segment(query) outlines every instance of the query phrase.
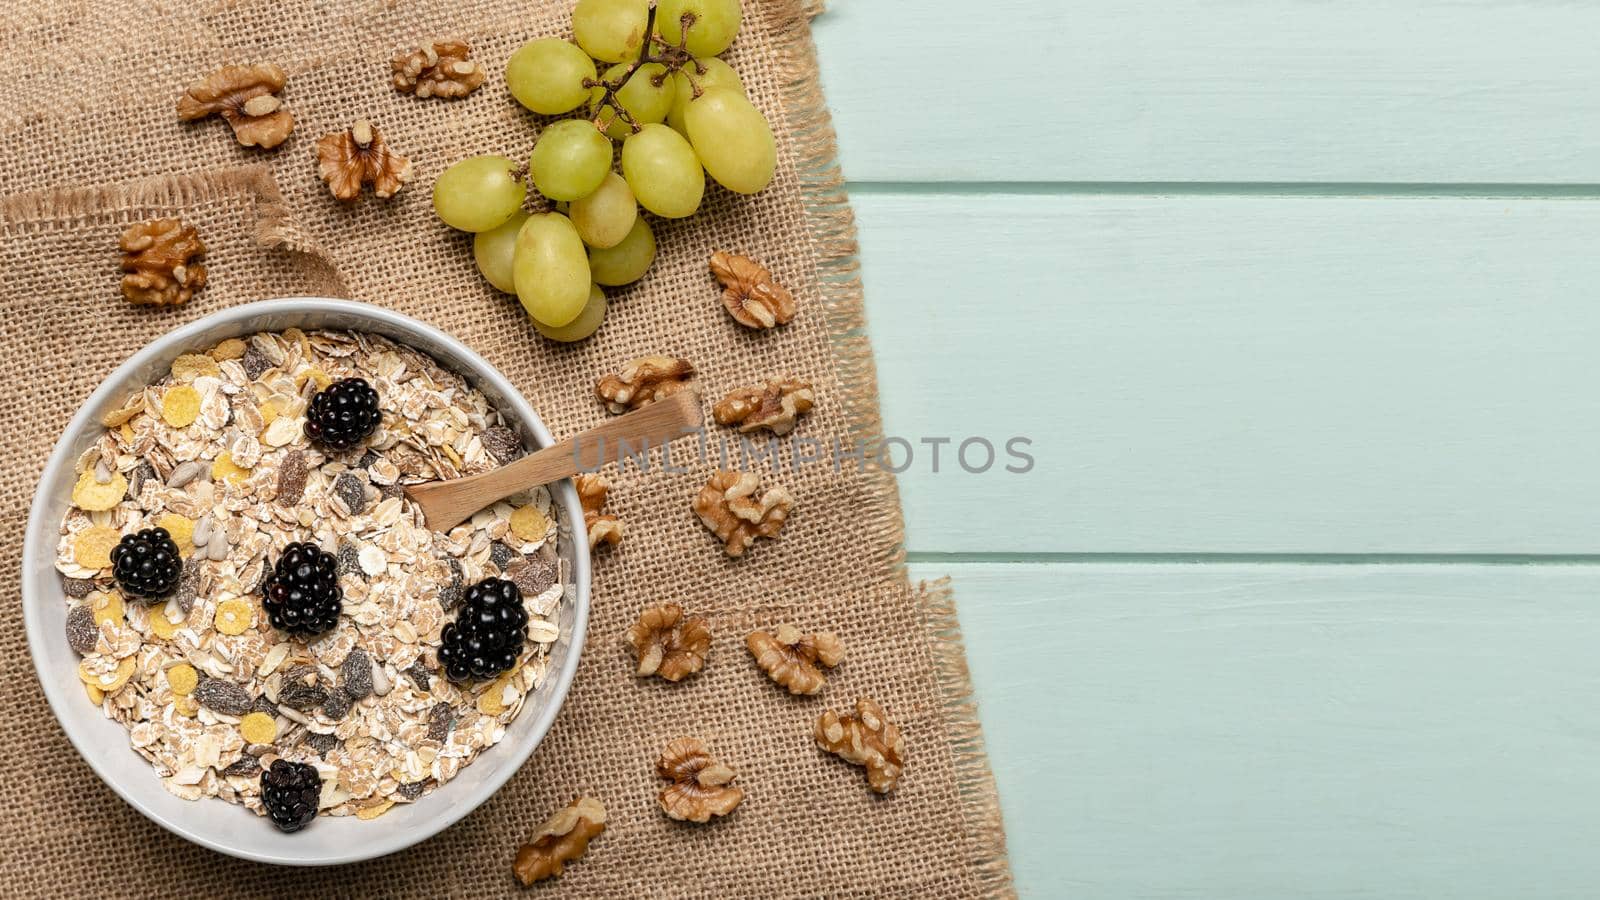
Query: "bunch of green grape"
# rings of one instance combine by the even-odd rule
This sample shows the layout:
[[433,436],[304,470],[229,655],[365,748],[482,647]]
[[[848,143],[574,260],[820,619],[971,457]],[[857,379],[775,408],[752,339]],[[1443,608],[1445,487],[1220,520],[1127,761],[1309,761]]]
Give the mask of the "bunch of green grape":
[[[743,20],[739,0],[579,0],[571,13],[575,42],[549,36],[531,40],[513,53],[506,66],[507,87],[519,103],[537,114],[559,116],[582,110],[583,117],[555,121],[540,132],[525,169],[534,189],[555,204],[553,212],[525,212],[528,187],[516,162],[504,156],[482,155],[459,161],[440,175],[433,188],[434,209],[446,224],[475,234],[474,255],[479,270],[495,288],[516,295],[540,333],[560,341],[577,341],[593,333],[606,315],[606,299],[600,286],[621,286],[641,278],[655,259],[656,239],[641,209],[666,219],[692,215],[703,201],[706,175],[730,191],[752,195],[768,185],[776,166],[776,144],[768,121],[748,100],[737,72],[718,57],[732,42]],[[620,166],[614,166],[615,144],[620,143]]]

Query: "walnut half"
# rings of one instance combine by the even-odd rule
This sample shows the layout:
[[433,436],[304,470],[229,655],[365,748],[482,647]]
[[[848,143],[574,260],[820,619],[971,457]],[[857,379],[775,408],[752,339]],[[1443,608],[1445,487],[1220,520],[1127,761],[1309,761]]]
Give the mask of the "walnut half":
[[519,848],[513,864],[513,874],[525,887],[546,878],[562,875],[565,864],[577,860],[586,852],[589,842],[605,830],[605,811],[599,801],[581,796],[559,811],[540,827],[531,842]]
[[134,305],[181,306],[207,283],[206,266],[194,260],[207,251],[195,228],[176,219],[160,219],[130,226],[121,236],[119,246],[124,254],[121,267],[125,274],[120,285],[123,295]]
[[796,425],[798,417],[811,409],[815,401],[815,394],[811,384],[795,379],[771,379],[762,386],[740,388],[731,392],[713,406],[713,416],[718,423],[724,425],[736,425],[742,434],[765,428],[778,435],[788,434]]
[[419,97],[459,98],[468,95],[482,84],[486,76],[480,64],[470,58],[470,46],[463,41],[443,41],[398,54],[392,61],[393,86],[402,93],[412,93]]
[[766,329],[789,322],[797,312],[792,294],[775,280],[767,268],[749,257],[718,250],[710,259],[710,270],[724,288],[722,297],[726,310],[740,324],[750,328]]
[[673,820],[705,823],[715,816],[724,816],[733,811],[744,799],[744,791],[731,785],[736,775],[733,769],[713,759],[703,740],[681,736],[667,745],[657,764],[658,774],[672,783],[659,794],[658,801],[663,811]]
[[412,176],[409,160],[390,150],[378,129],[365,119],[356,122],[350,130],[327,134],[317,140],[315,150],[319,164],[319,173],[335,197],[342,201],[352,201],[359,197],[363,184],[371,183],[375,197],[386,198],[393,196]]
[[830,710],[823,713],[816,723],[814,737],[819,746],[851,763],[865,767],[869,786],[876,793],[887,793],[894,788],[903,770],[904,745],[897,728],[888,721],[881,707],[869,698],[859,698],[854,713],[841,715]]
[[600,543],[615,545],[621,541],[624,535],[623,525],[617,516],[602,513],[610,486],[608,481],[602,474],[578,474],[574,481],[583,511],[589,545],[592,550]]
[[697,617],[685,618],[683,608],[677,604],[666,604],[645,611],[625,635],[625,641],[632,650],[638,663],[636,673],[638,677],[658,676],[673,683],[703,669],[711,644],[711,633],[705,620]]
[[247,66],[226,66],[191,85],[177,102],[177,113],[180,121],[192,121],[219,114],[228,122],[240,144],[270,149],[280,145],[293,132],[294,120],[277,95],[286,85],[287,75],[275,63]]
[[783,487],[773,487],[757,498],[759,480],[755,474],[723,470],[715,473],[695,498],[692,508],[704,525],[723,542],[726,555],[734,557],[741,556],[754,542],[757,537],[776,538],[786,522],[793,505],[793,499]]
[[597,394],[611,413],[620,414],[672,396],[685,388],[694,371],[693,366],[687,360],[665,356],[649,356],[630,360],[616,373],[603,376],[596,385]]
[[844,647],[836,636],[826,632],[803,634],[793,625],[781,624],[775,634],[764,631],[753,632],[746,639],[747,648],[763,671],[774,681],[796,695],[814,695],[822,689],[827,681],[817,664],[833,669],[844,659]]

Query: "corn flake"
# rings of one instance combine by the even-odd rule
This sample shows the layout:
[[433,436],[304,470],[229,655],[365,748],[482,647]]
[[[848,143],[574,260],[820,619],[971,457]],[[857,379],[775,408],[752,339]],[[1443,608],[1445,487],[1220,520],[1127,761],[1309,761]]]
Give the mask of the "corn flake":
[[195,522],[189,518],[173,513],[165,513],[156,523],[158,527],[166,530],[180,550],[180,555],[184,557],[189,556],[193,549],[193,534]]
[[263,423],[263,427],[271,425],[284,411],[287,404],[279,397],[271,397],[260,405],[259,410]]
[[251,744],[269,744],[277,738],[277,726],[273,717],[264,712],[250,712],[242,717],[239,723],[239,729],[245,740]]
[[172,377],[177,381],[188,383],[203,375],[220,376],[221,372],[216,360],[207,355],[197,354],[186,354],[178,357],[174,361],[171,368]]
[[535,506],[530,504],[516,509],[511,515],[509,525],[512,533],[524,541],[536,541],[543,540],[550,525],[549,519]]
[[122,622],[124,615],[124,605],[120,594],[113,592],[108,592],[97,595],[90,601],[94,621],[97,626],[105,622]]
[[125,686],[132,675],[136,666],[136,654],[121,659],[114,671],[101,674],[96,674],[88,668],[91,661],[89,657],[80,662],[78,673],[81,681],[96,687],[105,694],[113,694]]
[[199,710],[199,704],[197,700],[191,696],[176,696],[173,702],[173,706],[176,711],[182,715],[192,718],[196,716]]
[[241,634],[250,627],[253,621],[253,611],[249,602],[241,598],[232,598],[219,604],[215,614],[214,626],[218,632],[228,635],[236,635]]
[[124,442],[132,444],[135,440],[135,434],[128,424],[124,423],[119,428],[119,434],[122,438]]
[[170,640],[175,637],[177,631],[182,622],[177,623],[171,622],[164,609],[151,609],[148,616],[149,627],[150,631],[163,640]]
[[117,529],[105,526],[91,526],[78,533],[72,540],[73,559],[78,565],[87,568],[102,569],[111,566],[110,552],[120,540],[120,535]]
[[213,480],[225,479],[234,484],[240,484],[250,475],[251,469],[239,466],[233,460],[231,452],[223,451],[214,460],[211,471],[211,476]]
[[109,428],[121,426],[127,423],[145,409],[145,394],[141,391],[130,398],[124,406],[116,410],[106,413],[102,418],[102,424]]
[[98,706],[104,701],[105,693],[93,684],[85,682],[84,685],[86,692],[91,702]]
[[304,332],[297,328],[289,327],[282,332],[282,337],[287,341],[292,341],[298,343],[301,349],[302,356],[305,360],[310,361],[312,357],[312,351],[309,341]]
[[166,670],[166,677],[169,687],[176,696],[188,696],[194,691],[198,683],[198,673],[189,663],[181,663]]
[[511,680],[518,675],[519,669],[514,668],[498,678],[484,690],[477,698],[477,707],[480,712],[486,715],[497,715],[507,708],[504,701],[505,691]]
[[332,378],[320,369],[312,367],[296,375],[293,381],[297,388],[301,387],[308,380],[315,383],[319,391],[327,388],[332,382]]
[[162,398],[161,414],[164,421],[173,428],[185,428],[197,419],[200,409],[200,394],[190,385],[183,384],[169,388]]
[[396,803],[392,800],[387,800],[374,806],[366,807],[358,810],[356,814],[359,820],[370,820],[375,819],[387,812]]
[[101,483],[97,481],[94,470],[90,469],[82,474],[74,486],[72,497],[73,504],[82,509],[90,511],[103,511],[115,508],[122,500],[126,493],[128,485],[125,477],[120,473],[113,473],[109,482]]
[[214,360],[222,361],[242,358],[247,350],[248,346],[244,340],[237,338],[231,338],[222,342],[210,351],[210,355]]

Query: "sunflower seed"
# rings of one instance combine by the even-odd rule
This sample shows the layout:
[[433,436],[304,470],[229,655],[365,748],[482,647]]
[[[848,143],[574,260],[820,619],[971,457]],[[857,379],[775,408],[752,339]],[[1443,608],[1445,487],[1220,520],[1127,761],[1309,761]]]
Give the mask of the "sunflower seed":
[[166,480],[165,487],[176,489],[185,487],[204,471],[206,465],[200,460],[191,460],[177,465],[171,472]]

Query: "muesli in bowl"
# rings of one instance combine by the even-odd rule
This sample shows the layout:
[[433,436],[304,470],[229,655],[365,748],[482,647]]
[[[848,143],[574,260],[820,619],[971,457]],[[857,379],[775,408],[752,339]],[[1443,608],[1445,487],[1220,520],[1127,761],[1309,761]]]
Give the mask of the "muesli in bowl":
[[288,329],[223,340],[207,352],[179,355],[168,373],[103,418],[104,433],[78,457],[70,506],[61,521],[56,559],[68,605],[64,639],[80,656],[78,673],[88,700],[117,722],[169,792],[188,801],[217,796],[267,816],[283,831],[299,830],[319,814],[370,819],[425,797],[502,739],[526,699],[548,676],[562,607],[575,593],[558,543],[560,514],[542,486],[485,510],[445,534],[430,532],[403,485],[483,472],[520,455],[523,442],[481,391],[425,354],[375,333]]

